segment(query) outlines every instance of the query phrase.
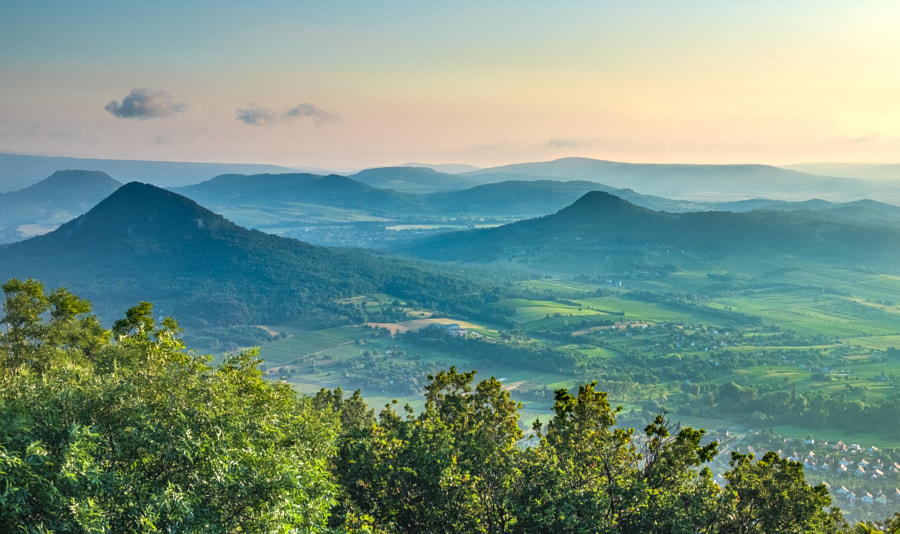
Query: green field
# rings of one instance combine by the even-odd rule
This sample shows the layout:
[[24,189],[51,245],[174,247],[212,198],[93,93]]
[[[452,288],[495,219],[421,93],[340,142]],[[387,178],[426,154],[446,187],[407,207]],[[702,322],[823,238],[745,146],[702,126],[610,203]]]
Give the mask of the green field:
[[[682,409],[684,383],[698,381],[706,388],[721,388],[732,383],[761,392],[788,391],[798,395],[829,395],[847,402],[878,403],[899,397],[900,358],[887,356],[887,350],[900,344],[900,278],[862,271],[805,265],[790,267],[763,258],[744,264],[719,261],[711,271],[681,269],[669,275],[651,279],[624,279],[619,283],[577,281],[566,277],[540,278],[520,283],[520,288],[542,297],[508,297],[501,302],[515,328],[495,325],[465,317],[444,317],[445,321],[474,323],[468,330],[486,335],[480,339],[499,348],[511,342],[572,355],[579,364],[569,370],[549,369],[523,358],[480,358],[461,345],[449,349],[412,343],[403,336],[388,336],[362,326],[346,326],[307,332],[303,324],[266,326],[271,330],[289,335],[260,348],[272,376],[283,376],[301,392],[313,393],[321,387],[360,388],[371,405],[378,408],[394,399],[420,408],[422,390],[405,386],[402,380],[452,366],[465,371],[477,369],[477,378],[497,377],[523,402],[523,421],[549,417],[554,388],[572,388],[595,379],[611,386],[611,402],[627,405],[646,418],[654,410],[670,406],[676,416],[695,426],[724,427],[753,425],[756,418],[743,419],[730,412],[710,412],[701,405]],[[395,301],[390,295],[362,295],[340,302],[375,310]],[[812,430],[796,424],[781,425],[778,430],[800,438]],[[841,428],[815,429],[822,435],[842,436]],[[413,317],[428,316],[433,310],[405,308]],[[629,381],[636,381],[631,391],[615,393]],[[533,391],[549,392],[537,399]],[[894,443],[885,437],[877,443]]]

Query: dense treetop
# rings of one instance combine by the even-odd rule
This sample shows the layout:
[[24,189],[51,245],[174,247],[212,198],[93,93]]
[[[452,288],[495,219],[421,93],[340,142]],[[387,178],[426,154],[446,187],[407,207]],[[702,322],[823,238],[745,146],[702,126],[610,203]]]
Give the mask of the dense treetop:
[[[5,295],[0,346],[0,530],[6,532],[331,532],[436,533],[554,532],[652,533],[788,533],[873,532],[874,525],[846,526],[823,486],[810,487],[799,464],[769,453],[760,458],[733,453],[724,486],[717,485],[705,465],[717,454],[717,443],[706,438],[704,431],[672,425],[662,413],[639,432],[616,425],[620,412],[594,384],[556,391],[552,418],[525,433],[519,424],[519,405],[494,377],[474,384],[475,372],[440,371],[424,387],[425,405],[420,412],[388,405],[375,417],[358,393],[322,390],[313,398],[299,396],[284,383],[264,381],[253,351],[228,357],[219,366],[183,347],[177,324],[169,317],[158,324],[148,303],[133,307],[107,331],[91,313],[90,303],[61,288],[47,293],[39,281],[12,279],[2,286]],[[896,532],[896,519],[881,526]]]
[[326,412],[314,410],[310,399],[297,396],[288,385],[264,381],[253,352],[232,356],[216,367],[207,358],[183,350],[177,324],[169,318],[157,325],[147,302],[134,307],[108,331],[90,314],[90,304],[61,288],[46,295],[40,282],[12,280],[2,286],[6,296],[0,345],[0,532],[264,532],[315,531],[323,526],[336,492],[327,468],[338,423]]

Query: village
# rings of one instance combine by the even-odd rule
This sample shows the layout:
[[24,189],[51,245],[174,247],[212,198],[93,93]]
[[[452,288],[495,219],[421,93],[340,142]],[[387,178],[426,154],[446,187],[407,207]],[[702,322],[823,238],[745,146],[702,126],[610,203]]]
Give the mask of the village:
[[[832,496],[832,503],[843,511],[848,520],[875,520],[890,516],[900,508],[900,449],[881,449],[856,443],[847,444],[842,441],[832,442],[808,437],[802,440],[757,433],[732,437],[728,431],[719,434],[723,437],[720,458],[724,459],[731,451],[753,454],[757,459],[772,450],[781,457],[802,464],[808,482],[812,485],[823,484]],[[722,487],[727,483],[722,474],[716,474],[713,480]]]

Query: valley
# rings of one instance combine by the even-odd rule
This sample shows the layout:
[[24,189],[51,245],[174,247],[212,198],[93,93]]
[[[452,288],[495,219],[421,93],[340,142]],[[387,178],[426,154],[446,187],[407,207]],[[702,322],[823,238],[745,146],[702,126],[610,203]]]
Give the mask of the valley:
[[[285,379],[298,390],[312,395],[321,387],[362,390],[363,397],[375,408],[397,401],[421,409],[419,389],[428,376],[451,366],[499,379],[521,405],[522,425],[527,429],[533,420],[552,417],[553,391],[594,380],[624,411],[619,423],[641,429],[654,414],[668,410],[673,421],[730,436],[722,450],[781,450],[791,455],[805,439],[830,442],[859,443],[882,450],[890,465],[900,459],[900,438],[895,425],[900,382],[900,307],[879,297],[897,293],[897,277],[831,269],[809,270],[770,277],[756,289],[724,288],[716,275],[682,272],[651,281],[631,280],[600,285],[570,280],[542,279],[520,283],[532,297],[502,300],[494,305],[511,310],[510,325],[474,321],[418,308],[381,294],[361,298],[357,303],[380,321],[307,332],[299,325],[269,325],[288,335],[260,346],[269,377]],[[854,520],[880,518],[895,505],[847,501],[848,496],[834,493],[843,487],[852,489],[857,498],[880,492],[893,504],[900,472],[882,470],[884,476],[862,482],[858,476],[823,469],[806,473],[812,482],[830,483],[835,502]],[[841,293],[814,284],[839,284]]]
[[[680,210],[664,211],[634,204],[603,187],[581,194],[586,182],[539,181],[503,184],[495,203],[514,190],[510,203],[490,216],[490,201],[477,208],[465,194],[452,202],[471,207],[449,214],[448,192],[418,193],[382,190],[341,177],[287,174],[250,176],[228,175],[182,190],[216,207],[211,211],[182,195],[144,184],[127,184],[82,216],[45,235],[3,247],[0,269],[6,278],[35,276],[52,285],[63,285],[92,300],[100,317],[113,317],[138,300],[152,301],[161,315],[174,315],[183,326],[186,346],[223,357],[258,345],[267,378],[286,381],[301,393],[313,395],[323,388],[360,391],[371,407],[405,403],[420,411],[422,387],[436,374],[451,367],[498,379],[520,406],[522,430],[552,417],[555,390],[595,381],[622,410],[619,423],[641,429],[658,413],[668,413],[671,421],[709,430],[722,438],[724,452],[814,439],[876,446],[892,466],[900,435],[887,421],[900,420],[900,223],[888,204],[783,203],[760,200],[731,205],[735,211],[709,211],[710,204],[680,204]],[[818,470],[849,519],[878,519],[894,507],[895,473],[882,470],[884,477],[865,483]],[[536,196],[564,202],[549,191],[581,196],[548,215],[528,217],[544,205],[531,202]],[[889,496],[886,503],[851,502],[835,493],[841,488]],[[665,199],[637,196],[649,206],[666,206]],[[230,217],[258,230],[233,225]]]

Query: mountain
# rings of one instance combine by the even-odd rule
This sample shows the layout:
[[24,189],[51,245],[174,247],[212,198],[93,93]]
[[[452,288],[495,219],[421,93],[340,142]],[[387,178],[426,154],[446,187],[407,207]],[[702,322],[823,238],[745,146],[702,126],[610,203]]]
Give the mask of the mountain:
[[240,227],[185,197],[147,184],[134,182],[124,185],[85,214],[65,224],[49,234],[0,247],[0,279],[33,277],[41,280],[49,287],[63,286],[93,301],[101,317],[121,317],[124,310],[142,300],[155,302],[163,313],[172,313],[189,326],[249,324],[303,317],[310,321],[338,321],[347,310],[334,299],[375,292],[415,296],[419,301],[446,296],[449,303],[471,285],[470,281],[442,274],[440,269],[358,252],[329,249]]
[[864,164],[842,163],[808,163],[804,164],[799,164],[783,166],[782,168],[816,174],[877,181],[884,180],[900,180],[900,164]]
[[469,176],[469,173],[463,174],[452,174],[436,171],[430,168],[410,167],[386,167],[380,168],[366,169],[350,176],[353,179],[373,187],[406,192],[425,193],[441,191],[453,191],[487,183],[487,181],[478,177]]
[[712,211],[677,213],[660,212],[639,207],[611,194],[597,191],[588,193],[570,206],[551,215],[494,228],[439,235],[405,248],[404,252],[423,258],[447,261],[488,261],[520,255],[560,263],[572,263],[572,257],[587,263],[597,263],[617,257],[656,257],[655,261],[675,261],[670,254],[674,251],[697,258],[716,258],[746,255],[787,255],[831,263],[863,264],[867,262],[890,264],[900,259],[900,226],[862,224],[834,218],[828,212],[759,210],[741,213]]
[[460,213],[506,215],[527,215],[534,216],[550,213],[570,204],[587,192],[599,188],[597,183],[582,181],[570,181],[536,180],[534,181],[507,181],[482,185],[458,191],[431,193],[426,198],[429,203],[447,213]]
[[162,187],[181,186],[199,182],[221,174],[232,173],[256,174],[261,173],[296,172],[296,169],[271,165],[207,163],[125,160],[37,156],[0,153],[0,192],[14,191],[36,183],[58,170],[67,169],[96,169],[125,181],[137,180],[154,184]]
[[853,223],[894,226],[900,226],[900,207],[867,199],[843,203],[833,203],[819,199],[815,199],[799,202],[791,202],[760,198],[743,201],[720,203],[706,203],[706,210],[745,212],[756,210],[801,211],[814,211],[831,218]]
[[765,196],[788,200],[804,200],[812,198],[840,201],[874,198],[877,192],[885,192],[892,198],[900,199],[900,188],[889,185],[844,178],[822,176],[765,165],[702,165],[680,164],[633,164],[583,158],[564,158],[555,161],[517,164],[491,168],[459,175],[464,178],[498,180],[497,175],[505,175],[507,180],[531,180],[544,179],[593,181],[617,188],[629,188],[644,194],[699,201],[725,201]]
[[410,209],[413,204],[421,203],[418,196],[405,195],[372,187],[350,178],[337,175],[320,175],[300,173],[247,175],[231,174],[216,177],[198,184],[172,190],[202,204],[211,206],[222,205],[232,206],[271,205],[290,203],[315,204],[335,207],[361,209],[376,213]]
[[648,195],[642,195],[630,189],[618,189],[594,182],[579,180],[568,181],[552,180],[509,180],[477,186],[459,191],[433,193],[426,196],[428,203],[445,212],[491,215],[532,217],[552,213],[569,205],[585,194],[591,191],[605,191],[625,199],[637,205],[653,209],[678,212],[706,210],[710,209],[712,204],[670,199]]
[[429,168],[436,171],[449,174],[455,174],[480,170],[480,167],[464,164],[430,164],[410,162],[396,166],[399,167],[410,167]]
[[57,226],[85,212],[122,185],[102,171],[65,170],[56,172],[44,180],[19,191],[0,194],[0,243],[16,241],[51,230]]

